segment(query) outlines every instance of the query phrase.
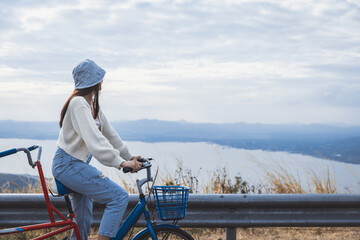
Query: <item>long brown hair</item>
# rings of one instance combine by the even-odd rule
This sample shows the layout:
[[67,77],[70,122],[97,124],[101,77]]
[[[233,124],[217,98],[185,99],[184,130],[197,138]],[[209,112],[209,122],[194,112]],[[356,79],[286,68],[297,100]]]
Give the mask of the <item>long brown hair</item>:
[[85,96],[92,93],[94,94],[91,105],[92,109],[93,117],[94,119],[98,117],[99,109],[99,93],[101,88],[100,87],[102,82],[100,82],[100,83],[94,86],[88,88],[82,89],[75,89],[74,91],[65,103],[61,111],[60,121],[59,122],[60,127],[61,129],[62,125],[68,106],[72,98],[76,96]]

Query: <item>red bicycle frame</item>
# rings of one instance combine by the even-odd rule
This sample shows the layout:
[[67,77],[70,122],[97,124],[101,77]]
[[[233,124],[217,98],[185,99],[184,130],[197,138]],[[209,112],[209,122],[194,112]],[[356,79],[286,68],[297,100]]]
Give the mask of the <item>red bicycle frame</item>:
[[[25,226],[0,230],[0,235],[10,234],[28,231],[37,230],[56,227],[63,227],[56,230],[38,237],[37,237],[32,240],[39,240],[47,238],[53,236],[71,229],[73,229],[77,239],[81,240],[80,232],[76,223],[74,222],[75,216],[71,209],[69,209],[70,213],[69,212],[68,218],[62,214],[51,204],[48,193],[42,168],[40,161],[41,151],[41,146],[33,146],[28,148],[13,149],[0,153],[0,157],[2,157],[15,153],[19,151],[23,151],[27,153],[29,163],[33,168],[37,167],[44,196],[50,220],[50,222],[46,223]],[[38,158],[34,164],[31,158],[30,151],[35,149],[39,147]],[[63,220],[55,222],[54,213]],[[67,196],[65,196],[67,202],[69,201]]]

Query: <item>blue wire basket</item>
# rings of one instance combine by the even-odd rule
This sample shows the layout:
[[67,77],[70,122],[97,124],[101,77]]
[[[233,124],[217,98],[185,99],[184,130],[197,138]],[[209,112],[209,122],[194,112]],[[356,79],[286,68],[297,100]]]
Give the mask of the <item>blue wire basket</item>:
[[189,188],[180,186],[153,186],[153,194],[157,211],[158,217],[162,220],[179,220],[184,218],[186,214],[189,192]]

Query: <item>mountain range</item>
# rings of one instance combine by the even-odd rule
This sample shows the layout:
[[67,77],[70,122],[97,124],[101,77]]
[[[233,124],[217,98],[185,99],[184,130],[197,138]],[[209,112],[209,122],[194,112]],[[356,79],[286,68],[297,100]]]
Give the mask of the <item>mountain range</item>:
[[[117,121],[110,123],[125,141],[160,142],[208,142],[237,148],[250,149],[258,149],[272,151],[284,151],[292,153],[297,153],[344,162],[360,164],[360,126],[312,124],[286,124],[278,125],[264,124],[230,123],[217,124],[211,123],[193,123],[182,121],[176,122],[144,119],[133,121]],[[58,122],[30,122],[20,121],[4,120],[0,122],[0,138],[54,139],[57,139],[59,130]]]

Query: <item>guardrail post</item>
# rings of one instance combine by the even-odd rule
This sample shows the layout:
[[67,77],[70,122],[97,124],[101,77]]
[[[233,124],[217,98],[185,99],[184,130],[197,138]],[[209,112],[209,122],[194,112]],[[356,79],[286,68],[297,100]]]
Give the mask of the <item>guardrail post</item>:
[[226,240],[236,240],[236,228],[226,228]]

